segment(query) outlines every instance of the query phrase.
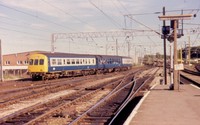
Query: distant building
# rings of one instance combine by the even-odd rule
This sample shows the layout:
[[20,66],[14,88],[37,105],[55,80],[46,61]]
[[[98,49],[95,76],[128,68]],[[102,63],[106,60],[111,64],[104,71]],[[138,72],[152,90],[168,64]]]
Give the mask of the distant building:
[[43,52],[45,51],[31,51],[27,52],[18,53],[3,55],[3,68],[4,78],[12,76],[20,76],[25,75],[27,74],[28,62],[28,56],[31,54],[36,53]]

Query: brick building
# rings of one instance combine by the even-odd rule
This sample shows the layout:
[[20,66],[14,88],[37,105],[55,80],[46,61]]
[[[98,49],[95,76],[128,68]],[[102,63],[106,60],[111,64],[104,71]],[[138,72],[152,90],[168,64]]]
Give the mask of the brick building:
[[31,52],[26,52],[11,54],[3,55],[3,68],[4,78],[6,79],[13,76],[19,77],[23,77],[27,75],[28,61],[28,57],[30,54],[42,52],[44,51],[29,51]]

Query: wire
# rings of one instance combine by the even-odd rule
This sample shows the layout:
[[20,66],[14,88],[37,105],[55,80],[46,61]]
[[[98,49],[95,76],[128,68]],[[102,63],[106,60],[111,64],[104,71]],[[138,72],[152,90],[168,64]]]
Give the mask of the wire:
[[[14,32],[21,33],[34,36],[38,36],[38,35],[26,32],[17,30],[10,29],[2,27],[0,27],[1,30],[5,30]],[[41,40],[50,41],[46,39],[42,39],[38,38]]]
[[147,26],[144,24],[136,20],[129,16],[128,16],[130,19],[138,23],[143,26],[144,26],[154,32],[159,35],[160,35],[162,34],[153,29],[148,26]]
[[[145,15],[149,15],[158,14],[162,14],[163,12],[157,11],[157,12],[143,13],[142,13],[128,14],[124,16],[139,16],[142,15],[140,16]],[[185,11],[197,11],[197,14],[200,10],[200,9],[183,9],[184,12]],[[182,10],[169,10],[164,12],[166,12],[166,13],[169,12],[181,12]]]
[[98,7],[92,2],[90,1],[92,0],[88,0],[90,3],[92,5],[97,9],[105,16],[111,21],[115,23],[112,24],[119,28],[121,28],[121,26],[122,25],[118,24],[118,22],[117,22],[108,15],[102,10]]
[[124,9],[125,11],[129,13],[128,9],[122,4],[120,0],[116,0]]
[[[19,25],[13,24],[6,22],[0,20],[0,22],[5,24],[8,25],[17,27],[21,28],[25,26],[23,25]],[[33,29],[31,30],[39,31],[40,32],[49,33],[48,30],[38,29],[31,28]]]
[[81,20],[75,16],[71,14],[56,6],[52,4],[51,4],[48,2],[44,0],[40,0],[52,7],[58,10],[63,13],[72,17],[82,23],[85,24],[90,25],[86,22]]
[[29,13],[16,9],[2,4],[0,4],[0,6],[4,7],[17,12],[22,13],[29,16],[36,18],[49,23],[53,24],[65,29],[69,29],[75,31],[74,29],[61,25],[56,23],[52,21],[50,21],[48,20],[35,15],[33,15]]

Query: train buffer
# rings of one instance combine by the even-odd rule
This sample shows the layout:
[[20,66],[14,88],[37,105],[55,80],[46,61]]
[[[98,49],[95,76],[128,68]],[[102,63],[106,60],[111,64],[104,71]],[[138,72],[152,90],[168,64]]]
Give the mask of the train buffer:
[[200,107],[199,109],[200,103],[200,89],[192,86],[188,84],[181,85],[180,90],[178,91],[173,91],[169,90],[169,85],[162,85],[158,84],[153,88],[146,95],[148,96],[143,97],[141,105],[140,102],[132,112],[124,124],[125,125],[200,125]]

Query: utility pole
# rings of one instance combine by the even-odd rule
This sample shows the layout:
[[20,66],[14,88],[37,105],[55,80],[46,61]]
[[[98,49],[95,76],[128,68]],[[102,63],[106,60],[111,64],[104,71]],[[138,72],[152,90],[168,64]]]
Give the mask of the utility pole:
[[188,55],[188,63],[190,67],[190,60],[191,54],[190,41],[190,36],[188,36],[188,48],[189,46]]
[[177,62],[177,24],[178,20],[174,20],[174,69],[173,74],[174,72],[174,79],[173,77],[174,81],[174,90],[178,90],[179,89],[178,76],[178,70],[175,69],[175,67],[178,63]]
[[128,47],[128,57],[130,57],[130,41],[129,40],[127,41]]
[[52,37],[51,42],[51,53],[54,53],[55,52],[55,48],[54,43],[55,43],[54,34],[52,34],[51,39]]
[[[167,77],[166,64],[166,36],[164,33],[163,37],[164,36],[163,40],[164,44],[163,42],[164,48],[164,82],[166,86],[167,82]],[[167,26],[166,25],[166,23],[164,19],[163,21],[163,27]],[[163,17],[165,14],[165,7],[163,7]]]
[[3,75],[3,59],[2,52],[2,48],[1,39],[0,41],[0,61],[1,73],[0,71],[1,82],[5,81],[4,80]]
[[173,65],[173,52],[172,54],[173,51],[172,46],[173,48],[173,43],[171,41],[170,46],[170,85],[174,84],[173,83],[173,71],[172,73]]
[[116,38],[116,55],[118,55],[118,42]]

